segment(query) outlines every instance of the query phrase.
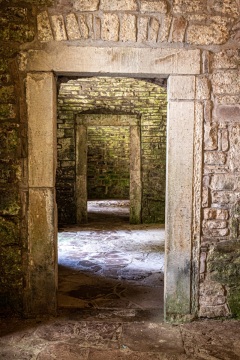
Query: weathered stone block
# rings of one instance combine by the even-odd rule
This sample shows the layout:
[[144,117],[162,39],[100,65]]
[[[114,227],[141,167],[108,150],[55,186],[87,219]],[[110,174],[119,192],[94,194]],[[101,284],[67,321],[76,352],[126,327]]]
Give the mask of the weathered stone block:
[[196,77],[196,99],[201,100],[209,100],[210,98],[210,90],[208,78],[204,77]]
[[217,45],[223,44],[227,41],[229,36],[229,32],[226,24],[213,23],[209,25],[202,25],[190,24],[187,31],[187,43],[191,44],[204,45],[219,44]]
[[232,315],[236,316],[240,316],[240,290],[238,285],[239,283],[240,268],[239,267],[240,249],[239,240],[233,241],[227,241],[216,244],[209,257],[207,265],[213,280],[219,282],[223,285],[228,288],[227,295],[227,301],[229,305]]
[[172,20],[172,16],[170,14],[166,14],[161,24],[160,32],[159,37],[159,42],[164,42],[168,41],[171,25]]
[[211,5],[211,9],[219,13],[222,13],[222,15],[230,15],[231,17],[238,18],[239,14],[239,8],[237,4],[237,1],[233,0],[229,0],[219,1],[215,0]]
[[15,100],[14,86],[3,86],[1,87],[0,88],[0,98],[2,103],[7,102],[13,102],[13,100]]
[[0,182],[2,185],[9,184],[16,184],[20,178],[21,174],[21,169],[19,163],[13,164],[12,159],[9,161],[8,162],[5,158],[4,160],[0,161]]
[[3,72],[7,72],[8,70],[8,59],[0,59],[0,71]]
[[209,200],[210,195],[209,192],[209,188],[206,186],[204,186],[202,190],[202,207],[205,208],[203,207],[207,207],[209,206],[209,202],[210,198]]
[[159,22],[156,18],[152,17],[151,19],[150,17],[149,25],[148,36],[148,40],[152,42],[157,42],[159,29]]
[[117,15],[115,14],[104,14],[102,22],[102,27],[101,32],[102,40],[109,41],[118,41],[119,37],[119,28],[120,24],[119,23],[119,19]]
[[2,159],[12,157],[10,158],[15,158],[17,154],[17,150],[19,142],[18,135],[18,127],[15,125],[10,124],[12,123],[5,123],[1,125],[0,132],[0,155]]
[[220,220],[227,220],[229,216],[229,211],[224,209],[210,208],[205,208],[203,212],[204,216],[204,219],[211,220],[215,219]]
[[148,34],[148,26],[149,18],[147,17],[140,16],[138,19],[138,27],[137,38],[138,42],[145,42],[147,40]]
[[235,172],[239,172],[240,170],[240,156],[239,158],[240,150],[240,125],[236,126],[234,126],[232,127],[230,132],[229,133],[229,151],[228,155],[229,167],[230,171]]
[[19,195],[16,186],[11,186],[10,188],[9,184],[7,188],[2,188],[1,191],[0,213],[0,215],[9,216],[14,216],[19,215],[20,207]]
[[58,139],[58,148],[59,146],[58,152],[58,156],[59,160],[74,160],[74,139],[72,138],[64,138],[62,139]]
[[57,236],[56,222],[55,213],[56,215],[55,194],[55,190],[53,189],[43,188],[45,189],[30,189],[29,194],[29,209],[28,226],[29,262],[31,265],[31,272],[30,274],[27,292],[29,295],[29,299],[28,310],[30,314],[54,313],[56,309],[56,296],[57,280],[55,275],[57,263],[56,258],[57,254],[56,249],[57,243],[56,234]]
[[223,316],[229,316],[229,311],[227,304],[226,306],[226,301],[225,290],[223,286],[217,282],[211,280],[207,278],[200,286],[200,307],[199,316],[202,317],[210,317],[208,318]]
[[[150,74],[200,74],[200,49],[193,50],[173,49],[165,48],[161,49],[152,47],[151,52],[148,48],[138,47],[95,47],[91,46],[85,47],[69,46],[63,42],[59,42],[58,47],[58,56],[56,57],[54,52],[48,52],[44,50],[31,50],[31,56],[28,57],[27,61],[22,64],[21,70],[29,72],[34,71],[52,71],[53,68],[56,72],[66,72],[77,73],[88,72],[119,73],[119,67],[123,74],[141,73]],[[103,17],[104,24],[102,24],[102,39],[109,40],[118,41],[119,20],[117,15],[113,14],[105,14]],[[90,62],[88,58],[94,58],[98,56],[98,62]]]
[[38,35],[38,39],[43,42],[45,42],[53,40],[53,36],[47,11],[44,11],[37,15],[37,19]]
[[77,20],[75,14],[71,13],[67,15],[66,16],[66,27],[67,35],[69,40],[76,40],[81,38],[80,32],[79,29]]
[[229,70],[227,71],[215,73],[212,76],[212,82],[213,92],[216,94],[225,94],[223,93],[230,94],[237,94],[239,93],[240,83],[240,71]]
[[228,317],[230,314],[227,304],[222,304],[224,305],[212,306],[200,305],[199,313],[199,317],[208,318],[217,318]]
[[218,128],[217,124],[206,124],[204,128],[204,146],[205,150],[216,150],[218,147]]
[[98,10],[99,4],[99,0],[74,0],[73,2],[73,6],[75,10],[80,11],[94,11]]
[[143,12],[156,12],[163,13],[163,14],[167,13],[167,2],[164,0],[141,0],[140,5],[140,11]]
[[214,107],[213,116],[214,116],[214,120],[220,122],[224,123],[225,122],[231,122],[229,123],[239,122],[240,124],[240,105],[238,104],[234,105],[218,105]]
[[5,22],[12,22],[27,21],[28,10],[27,8],[23,8],[11,6],[11,7],[4,8],[4,14],[0,14],[2,15],[1,18],[5,20],[7,21]]
[[229,148],[229,133],[227,129],[221,129],[220,132],[221,135],[219,136],[220,138],[220,149],[223,151],[227,151]]
[[172,25],[170,40],[172,42],[183,42],[187,25],[187,22],[184,17],[180,17],[178,18],[173,18]]
[[19,226],[16,222],[16,221],[10,219],[6,219],[2,217],[0,219],[0,230],[1,246],[11,245],[15,244],[13,245],[19,244]]
[[226,159],[227,157],[225,153],[218,151],[219,152],[213,151],[208,151],[204,153],[204,163],[208,165],[224,165],[226,163]]
[[227,222],[224,220],[219,220],[216,219],[212,220],[203,220],[202,224],[203,228],[210,229],[208,230],[217,229],[225,229],[227,226]]
[[238,176],[226,174],[227,175],[221,174],[217,174],[219,175],[213,175],[211,178],[211,188],[214,190],[232,190],[239,191],[240,189],[240,177]]
[[227,49],[229,50],[222,51],[218,53],[214,53],[212,56],[212,64],[211,64],[213,69],[237,69],[239,61],[239,55],[237,50]]
[[113,1],[105,0],[101,0],[100,8],[101,10],[112,11],[120,10],[127,11],[134,11],[138,9],[137,2],[136,0],[111,0]]
[[88,19],[87,15],[80,15],[78,16],[79,22],[79,26],[82,38],[84,39],[88,39],[89,35],[89,28],[87,23],[87,19]]
[[52,73],[37,73],[33,74],[29,74],[27,78],[27,98],[28,120],[28,132],[29,180],[29,185],[32,187],[48,187],[55,186],[56,149],[55,139],[56,135],[56,125],[54,125],[56,120],[56,86],[54,76]]
[[53,27],[54,37],[56,41],[60,41],[67,40],[66,30],[65,29],[64,20],[62,15],[53,15],[52,17],[52,21]]
[[131,14],[124,14],[122,18],[120,32],[120,40],[125,42],[128,41],[136,42],[136,34],[137,30],[136,25],[136,16]]
[[93,25],[94,31],[94,39],[96,40],[100,40],[101,38],[101,19],[98,17],[94,17],[93,22],[94,20],[94,27]]
[[200,261],[200,271],[199,269],[200,274],[204,274],[206,270],[206,263],[207,253],[202,251],[201,250]]
[[230,206],[234,203],[236,198],[239,197],[240,194],[238,193],[234,193],[233,191],[229,191],[223,190],[225,191],[212,191],[212,203],[217,205],[220,206],[224,206],[225,208]]
[[204,121],[209,124],[212,122],[212,101],[208,100],[209,101],[205,101],[204,106]]
[[188,13],[193,13],[197,12],[204,13],[205,9],[205,5],[204,1],[200,0],[193,0],[195,1],[189,0],[174,0],[173,5],[173,10],[174,12],[184,14],[190,12]]
[[15,106],[12,104],[0,104],[0,119],[5,119],[3,120],[10,119],[14,119],[16,117],[16,113]]
[[170,76],[168,82],[169,90],[168,94],[169,100],[179,99],[186,100],[190,100],[195,98],[195,77],[193,76]]
[[221,229],[216,228],[203,228],[203,234],[204,236],[213,237],[225,237],[229,234],[229,230],[226,228],[222,228],[224,229],[220,228]]

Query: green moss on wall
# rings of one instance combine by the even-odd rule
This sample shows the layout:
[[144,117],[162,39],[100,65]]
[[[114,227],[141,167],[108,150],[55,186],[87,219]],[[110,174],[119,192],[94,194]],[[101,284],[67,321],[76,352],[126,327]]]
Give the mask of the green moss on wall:
[[239,241],[233,240],[235,241],[227,241],[217,244],[210,254],[208,261],[208,268],[210,272],[212,279],[226,286],[227,290],[227,299],[231,312],[233,316],[240,317],[240,287],[239,283],[240,273],[240,245]]

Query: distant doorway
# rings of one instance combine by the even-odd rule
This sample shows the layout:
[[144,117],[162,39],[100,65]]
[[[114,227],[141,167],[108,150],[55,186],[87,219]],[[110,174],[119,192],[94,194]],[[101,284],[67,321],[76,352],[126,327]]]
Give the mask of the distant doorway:
[[[141,175],[141,154],[140,131],[139,120],[137,116],[131,115],[89,114],[81,114],[77,116],[76,123],[76,198],[77,224],[87,223],[87,208],[88,192],[88,181],[89,177],[87,173],[88,171],[88,128],[115,127],[127,127],[129,130],[129,170],[130,174],[129,187],[129,192],[130,208],[129,219],[131,224],[137,224],[141,223],[142,188]],[[105,181],[110,181],[110,177],[103,174],[99,174],[102,178],[104,186],[102,186],[103,193],[106,192],[107,186]],[[119,176],[121,171],[117,174],[112,174],[114,177]],[[101,184],[98,183],[98,186],[101,190]],[[101,194],[97,188],[96,193]],[[112,198],[114,191],[110,193]],[[93,197],[91,193],[89,193],[91,199]],[[124,177],[123,180],[127,181]],[[95,171],[98,171],[96,167]],[[126,169],[120,169],[123,171]]]

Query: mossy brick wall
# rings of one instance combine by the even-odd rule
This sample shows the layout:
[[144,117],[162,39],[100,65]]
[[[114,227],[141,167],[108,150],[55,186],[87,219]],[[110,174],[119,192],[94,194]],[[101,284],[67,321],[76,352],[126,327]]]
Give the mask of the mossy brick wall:
[[167,108],[166,89],[153,83],[137,79],[125,78],[96,77],[72,80],[60,84],[58,100],[58,154],[57,187],[57,198],[59,210],[59,222],[75,222],[75,187],[74,182],[75,160],[75,146],[74,123],[76,114],[83,113],[133,114],[141,117],[141,149],[142,183],[143,198],[142,209],[142,222],[159,222],[164,223],[165,207],[165,183],[166,153],[166,116]]
[[22,217],[19,184],[21,180],[21,159],[22,155],[20,143],[20,134],[23,134],[23,129],[19,115],[19,84],[17,84],[18,76],[15,72],[15,67],[11,64],[19,50],[20,44],[32,41],[35,35],[35,31],[32,8],[29,4],[19,6],[18,2],[0,1],[0,306],[1,310],[6,311],[9,307],[22,312],[23,270],[22,266],[23,242],[20,235],[25,233],[21,223]]
[[129,199],[130,173],[130,151],[129,147],[130,135],[130,130],[128,126],[116,127],[118,126],[102,126],[96,127],[88,126],[87,131],[88,142],[87,165],[87,185],[88,199]]

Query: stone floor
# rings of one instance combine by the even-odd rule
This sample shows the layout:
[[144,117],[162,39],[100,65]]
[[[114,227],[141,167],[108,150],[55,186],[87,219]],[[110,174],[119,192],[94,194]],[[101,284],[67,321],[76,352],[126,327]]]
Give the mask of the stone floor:
[[15,318],[1,319],[0,328],[0,360],[49,360],[54,359],[65,360],[196,360],[204,359],[215,360],[235,360],[240,359],[240,322],[235,320],[221,321],[206,320],[174,326],[169,324],[165,324],[152,312],[148,311],[128,309],[114,310],[69,310],[60,311],[58,317],[53,318],[24,320]]
[[59,257],[59,286],[58,303],[60,307],[120,309],[158,309],[159,313],[163,314],[164,243],[164,227],[160,225],[129,225],[129,201],[110,200],[108,201],[88,201],[88,224],[79,227],[63,228],[59,233],[58,239]]
[[[158,226],[129,226],[126,203],[101,203],[93,204],[89,215],[89,223],[77,229],[61,229],[59,236],[59,261],[60,265],[59,286],[59,305],[58,316],[49,318],[27,319],[8,317],[0,319],[0,359],[11,360],[134,360],[198,360],[202,359],[217,360],[240,360],[240,322],[235,320],[203,320],[185,324],[173,325],[164,323],[162,315],[163,255],[164,229]],[[99,213],[101,207],[105,208],[104,213]]]

